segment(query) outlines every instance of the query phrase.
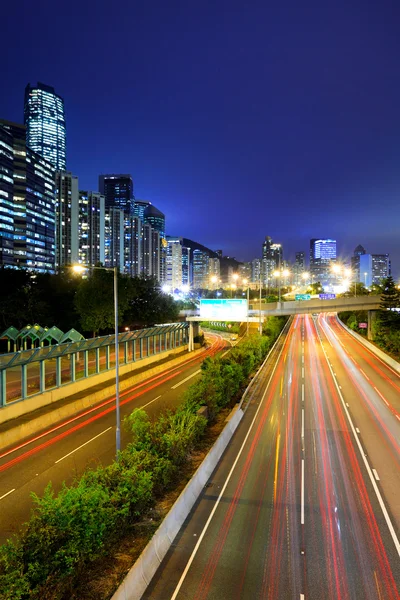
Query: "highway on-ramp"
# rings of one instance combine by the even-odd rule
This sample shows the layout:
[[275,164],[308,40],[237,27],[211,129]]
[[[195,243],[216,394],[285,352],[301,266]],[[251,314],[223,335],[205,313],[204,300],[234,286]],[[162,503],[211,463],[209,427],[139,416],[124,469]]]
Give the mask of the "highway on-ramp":
[[[69,483],[89,466],[94,467],[98,464],[110,464],[115,457],[115,397],[112,397],[29,438],[12,447],[0,449],[0,544],[19,530],[20,526],[28,519],[32,507],[31,492],[41,495],[46,485],[51,481],[55,490],[59,490],[63,481]],[[164,371],[120,393],[121,420],[134,409],[141,407],[153,415],[158,414],[162,409],[175,407],[180,403],[184,390],[194,382],[199,373],[200,363],[206,356],[213,355],[227,345],[220,335],[209,335],[213,342],[205,352],[193,357],[189,354],[184,362],[173,367],[166,365]],[[129,435],[122,426],[121,433],[122,448],[129,440]]]
[[295,599],[300,600],[398,600],[400,587],[399,503],[400,493],[400,422],[398,418],[400,377],[350,336],[337,322],[334,316],[296,316],[284,344],[265,371],[260,373],[261,382],[229,446],[143,597],[149,600]]

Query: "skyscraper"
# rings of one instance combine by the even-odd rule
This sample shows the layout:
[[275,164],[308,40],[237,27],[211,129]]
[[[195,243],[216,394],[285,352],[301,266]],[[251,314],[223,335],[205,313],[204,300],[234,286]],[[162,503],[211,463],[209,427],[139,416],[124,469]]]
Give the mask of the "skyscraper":
[[5,129],[0,125],[0,265],[9,266],[14,266],[14,223],[13,182],[14,162],[13,137],[11,133]]
[[357,281],[361,281],[360,276],[360,258],[361,256],[366,254],[366,251],[364,247],[360,245],[359,245],[355,248],[353,256],[351,258],[351,268],[353,275],[353,280],[357,282]]
[[268,281],[273,277],[273,272],[280,269],[282,267],[283,259],[283,250],[281,244],[273,243],[272,238],[267,235],[263,243],[262,254],[262,277],[264,285],[268,285]]
[[89,191],[79,191],[79,263],[91,266],[95,266],[99,263],[104,263],[105,233],[105,212],[104,205],[105,203],[104,196],[97,192]]
[[5,171],[1,172],[0,189],[8,195],[6,200],[10,200],[11,186],[10,168],[11,164],[9,147],[11,143],[13,151],[12,172],[12,197],[13,209],[9,214],[10,220],[2,219],[3,254],[8,265],[12,266],[9,261],[11,248],[10,242],[11,238],[4,238],[4,232],[13,234],[12,246],[13,258],[13,265],[33,271],[53,273],[55,268],[55,175],[53,166],[40,155],[28,147],[26,141],[26,126],[0,120],[0,126],[9,136],[3,136],[7,141],[5,149],[7,153]]
[[25,89],[24,114],[24,122],[27,128],[27,146],[39,154],[52,164],[56,170],[66,170],[66,127],[63,98],[56,94],[54,88],[39,82],[36,87],[28,84]]
[[112,267],[118,267],[121,272],[124,272],[125,262],[125,218],[123,210],[116,207],[110,207],[105,213],[105,266],[109,268]]
[[302,282],[302,275],[305,271],[305,252],[299,251],[301,252],[296,252],[295,257],[295,262],[293,268],[294,281],[295,285],[300,285]]
[[168,236],[167,239],[168,247],[167,245],[166,264],[166,275],[165,282],[174,290],[182,287],[182,239],[178,237],[174,237]]
[[382,280],[391,275],[391,268],[389,254],[364,254],[360,255],[359,272],[359,281],[363,283],[368,287],[374,284],[381,285]]
[[332,280],[333,276],[331,268],[336,261],[337,254],[336,253],[336,240],[330,239],[310,239],[310,269],[314,282],[320,281],[323,282],[328,282]]
[[123,210],[125,215],[130,215],[134,213],[134,203],[133,182],[131,174],[108,174],[108,175],[99,175],[99,191],[105,198],[105,208],[107,212],[110,207],[114,207]]
[[208,275],[209,257],[208,253],[199,249],[195,249],[193,252],[193,288],[208,288],[209,286]]
[[56,176],[56,268],[58,269],[78,262],[79,252],[79,242],[78,238],[79,228],[78,224],[79,220],[79,190],[78,177],[74,176],[71,172],[63,171],[57,171]]

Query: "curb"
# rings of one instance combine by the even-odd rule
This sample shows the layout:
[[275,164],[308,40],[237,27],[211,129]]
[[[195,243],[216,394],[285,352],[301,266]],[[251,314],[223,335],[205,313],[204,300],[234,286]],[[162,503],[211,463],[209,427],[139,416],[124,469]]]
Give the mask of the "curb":
[[139,600],[146,590],[163,559],[171,546],[176,536],[215,468],[234,433],[244,414],[241,409],[237,409],[230,419],[211,449],[168,513],[150,541],[128,573],[119,587],[112,597],[112,600]]
[[365,346],[369,350],[390,367],[400,374],[400,363],[393,359],[383,351],[378,348],[373,344],[364,338],[359,334],[355,332],[343,323],[337,315],[336,318],[340,326],[341,326],[357,340]]

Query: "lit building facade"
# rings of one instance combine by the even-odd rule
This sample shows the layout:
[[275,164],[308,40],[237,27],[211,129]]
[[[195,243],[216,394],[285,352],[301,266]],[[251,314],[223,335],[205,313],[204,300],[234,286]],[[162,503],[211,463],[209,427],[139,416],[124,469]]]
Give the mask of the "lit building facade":
[[100,263],[104,265],[105,255],[104,249],[105,247],[105,200],[103,195],[93,191],[79,191],[79,263],[94,267]]
[[[8,154],[11,141],[13,150],[12,173],[12,195],[13,209],[10,213],[11,221],[2,221],[13,225],[13,266],[38,272],[55,272],[55,172],[53,166],[39,154],[27,147],[26,138],[26,126],[0,120],[0,126],[8,135],[7,147],[2,146]],[[10,194],[10,172],[8,168],[7,172],[2,172],[1,187],[6,193]],[[9,257],[10,246],[7,246],[7,261]],[[12,231],[8,228],[7,233]],[[8,167],[11,165],[8,160]]]
[[124,269],[125,273],[132,277],[139,276],[142,271],[142,235],[143,237],[142,224],[140,218],[133,215],[125,216],[124,231]]
[[191,248],[183,245],[182,245],[182,285],[190,287],[191,283],[191,263],[190,256]]
[[79,229],[79,190],[78,177],[74,176],[71,172],[63,171],[56,171],[56,200],[55,204],[56,214],[56,268],[57,270],[65,266],[77,263],[79,256],[79,241],[78,237]]
[[178,237],[167,236],[166,270],[166,274],[165,283],[170,286],[173,290],[182,288],[182,240]]
[[209,286],[208,265],[209,267],[209,254],[199,249],[195,249],[193,252],[193,288],[208,288]]
[[263,244],[262,251],[262,280],[264,285],[268,285],[271,280],[272,280],[274,271],[281,269],[283,260],[283,249],[281,244],[273,243],[272,237],[266,236]]
[[107,174],[99,176],[99,192],[105,197],[105,208],[107,211],[112,207],[114,207],[124,211],[125,216],[134,214],[134,192],[132,176],[129,174]]
[[118,267],[121,273],[124,272],[125,262],[125,216],[123,210],[115,207],[110,207],[105,213],[105,243],[104,256],[105,266],[109,268]]
[[363,280],[364,279],[360,277],[360,256],[367,254],[365,248],[361,245],[359,245],[355,248],[353,256],[351,258],[351,268],[353,276],[353,280],[357,282],[358,280],[358,282]]
[[0,125],[0,265],[10,267],[14,266],[14,215],[13,192],[14,151],[13,150],[13,135]]
[[381,284],[382,280],[390,276],[391,274],[391,267],[389,254],[364,254],[360,255],[359,272],[359,281],[363,283],[369,288],[372,284]]
[[332,272],[332,267],[336,262],[337,255],[336,240],[330,239],[310,239],[310,271],[314,281],[329,282],[333,280],[334,276]]
[[299,251],[301,252],[296,252],[295,257],[295,261],[293,267],[293,280],[295,285],[298,286],[303,283],[302,276],[306,269],[305,256],[305,252]]
[[54,88],[38,82],[37,86],[32,86],[28,84],[25,89],[24,114],[24,123],[27,128],[26,142],[28,147],[39,154],[57,170],[66,170],[66,127],[64,105],[64,101],[62,97],[56,94]]

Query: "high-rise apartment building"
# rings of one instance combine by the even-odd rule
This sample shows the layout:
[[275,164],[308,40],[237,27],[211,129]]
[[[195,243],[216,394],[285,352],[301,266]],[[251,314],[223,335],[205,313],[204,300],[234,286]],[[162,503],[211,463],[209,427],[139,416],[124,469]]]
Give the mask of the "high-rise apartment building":
[[143,234],[142,227],[142,223],[139,217],[133,215],[125,216],[124,233],[124,272],[132,277],[139,276],[142,271],[142,238]]
[[79,191],[79,263],[89,266],[95,266],[100,263],[104,265],[105,255],[104,249],[105,247],[105,200],[103,195],[93,191]]
[[310,270],[314,281],[329,282],[334,277],[332,273],[332,266],[335,264],[337,256],[336,247],[336,240],[330,239],[310,239]]
[[134,214],[134,193],[132,176],[129,174],[108,174],[99,176],[99,191],[105,198],[105,208],[108,212],[109,208],[114,207],[124,211],[124,215],[129,215]]
[[54,88],[39,82],[36,86],[27,85],[25,89],[24,114],[24,123],[27,128],[26,142],[28,147],[39,154],[57,170],[66,170],[66,127],[64,107],[64,102],[63,98],[56,94]]
[[182,246],[182,286],[191,286],[191,265],[190,256],[191,248],[183,245]]
[[389,254],[364,254],[360,255],[359,272],[359,281],[363,283],[369,288],[372,284],[381,284],[382,280],[391,275],[391,266],[389,256]]
[[56,201],[55,205],[56,213],[56,270],[65,266],[77,263],[79,256],[79,188],[78,177],[67,171],[56,171]]
[[193,288],[209,288],[208,264],[209,266],[209,254],[206,252],[196,248],[193,252]]
[[10,267],[14,266],[14,218],[13,187],[14,162],[13,139],[13,135],[0,125],[0,265]]
[[268,285],[268,281],[272,280],[274,271],[282,269],[283,257],[283,249],[281,244],[273,243],[271,237],[267,236],[266,237],[263,244],[262,251],[262,279],[264,285]]
[[302,283],[302,275],[306,269],[305,256],[305,252],[299,251],[301,252],[296,252],[295,257],[295,261],[293,267],[293,272],[294,284],[298,286]]
[[166,257],[166,272],[165,283],[170,286],[173,290],[182,288],[182,238],[167,236],[167,244],[168,242]]
[[1,219],[3,232],[11,233],[11,229],[5,230],[5,225],[13,226],[13,238],[12,242],[13,264],[10,263],[11,238],[7,238],[2,244],[2,253],[6,260],[6,264],[27,269],[32,271],[53,273],[55,269],[55,174],[53,166],[40,155],[27,146],[25,126],[9,122],[4,120],[0,120],[0,127],[3,131],[2,137],[4,141],[1,147],[7,154],[2,159],[2,168],[0,182],[1,197],[9,202],[11,193],[10,160],[10,147],[13,151],[12,170],[12,198],[13,210],[9,212],[10,220]]
[[252,265],[251,277],[251,281],[254,283],[259,283],[261,275],[262,263],[261,259],[256,258],[252,261],[251,265]]
[[118,267],[121,273],[124,272],[125,264],[125,218],[124,211],[116,207],[110,207],[105,213],[105,255],[104,253],[105,266],[109,268]]

